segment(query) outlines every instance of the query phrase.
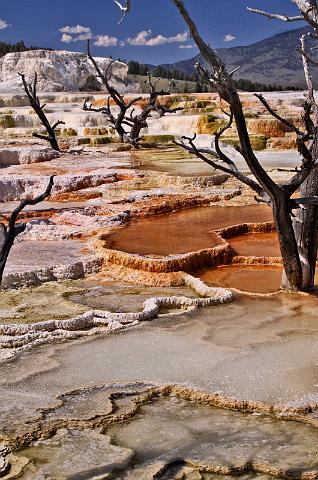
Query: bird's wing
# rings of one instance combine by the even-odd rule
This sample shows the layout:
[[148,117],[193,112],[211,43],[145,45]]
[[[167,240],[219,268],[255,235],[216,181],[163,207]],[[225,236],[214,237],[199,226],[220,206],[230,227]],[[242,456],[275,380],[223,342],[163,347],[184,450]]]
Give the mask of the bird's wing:
[[130,12],[131,8],[131,0],[126,0],[124,10],[124,14],[123,16],[118,23],[119,24],[123,21]]
[[121,5],[117,0],[113,0],[119,7],[124,13],[122,17],[119,21],[118,24],[122,23],[122,22],[126,17],[130,11],[131,9],[131,0],[125,0],[125,6]]
[[119,21],[118,24],[118,25],[121,24],[128,14],[127,10]]
[[117,0],[113,0],[116,5],[122,10],[125,10],[125,6],[124,8]]

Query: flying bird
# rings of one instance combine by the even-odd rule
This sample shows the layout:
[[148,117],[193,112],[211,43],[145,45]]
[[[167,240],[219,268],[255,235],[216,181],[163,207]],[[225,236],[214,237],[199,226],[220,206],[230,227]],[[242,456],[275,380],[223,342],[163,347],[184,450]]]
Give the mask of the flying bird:
[[119,24],[124,20],[130,11],[131,7],[131,0],[126,0],[124,5],[122,5],[119,1],[115,0],[114,1],[114,3],[119,7],[122,12],[124,12],[122,17],[118,23]]

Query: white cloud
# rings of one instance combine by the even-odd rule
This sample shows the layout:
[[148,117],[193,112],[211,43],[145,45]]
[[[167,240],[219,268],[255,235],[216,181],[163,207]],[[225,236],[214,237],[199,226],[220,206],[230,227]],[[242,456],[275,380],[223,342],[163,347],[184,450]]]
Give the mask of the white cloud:
[[225,42],[230,42],[236,39],[236,37],[230,34],[229,34],[225,35],[225,36],[223,40]]
[[64,33],[61,38],[61,42],[65,43],[69,43],[73,41],[73,37],[70,35]]
[[66,26],[59,29],[63,34],[61,38],[61,42],[65,43],[69,43],[81,41],[85,41],[89,39],[93,39],[95,46],[103,47],[107,47],[114,46],[118,45],[119,41],[116,37],[112,37],[108,35],[94,35],[90,27],[79,25],[74,26]]
[[89,39],[93,38],[93,34],[90,32],[88,33],[84,33],[78,36],[73,39],[74,42],[81,41],[89,40]]
[[118,40],[116,37],[112,37],[107,35],[97,35],[95,38],[94,44],[95,46],[104,47],[117,46],[118,44]]
[[185,45],[181,44],[180,46],[179,44],[179,49],[191,49],[195,48],[195,45]]
[[9,27],[10,26],[5,20],[1,19],[0,20],[0,30],[3,30]]
[[136,37],[132,38],[128,38],[127,41],[128,44],[137,46],[138,45],[145,45],[145,44],[147,41],[147,37],[151,34],[151,30],[147,31],[142,31],[137,34]]
[[135,37],[127,39],[127,44],[135,46],[150,46],[150,47],[154,46],[163,45],[171,43],[179,43],[184,42],[188,40],[188,33],[186,32],[177,34],[176,36],[166,37],[162,35],[158,35],[154,37],[151,37],[152,31],[150,30],[146,30],[138,33]]
[[69,44],[68,43],[80,41],[84,41],[89,39],[92,38],[92,34],[91,32],[89,33],[84,33],[80,35],[74,37],[74,36],[64,33],[63,34],[61,38],[61,42],[65,43]]
[[90,27],[86,27],[78,24],[79,25],[73,26],[67,26],[63,27],[59,30],[61,33],[72,34],[82,34],[87,33],[85,34],[91,33],[91,31]]

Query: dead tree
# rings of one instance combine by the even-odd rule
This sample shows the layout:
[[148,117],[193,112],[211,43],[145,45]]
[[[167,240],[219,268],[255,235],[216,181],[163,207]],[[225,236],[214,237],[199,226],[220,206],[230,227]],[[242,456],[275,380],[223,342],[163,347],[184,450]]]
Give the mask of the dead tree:
[[[318,247],[318,206],[309,200],[298,209],[294,221],[294,229],[302,273],[302,288],[306,290],[310,289],[314,286],[315,271]],[[304,120],[308,129],[311,133],[311,140],[309,148],[314,164],[309,174],[300,185],[300,197],[304,199],[312,199],[318,195],[318,109],[314,94],[313,86],[310,71],[310,67],[317,67],[318,63],[306,45],[306,37],[304,34],[300,40],[299,52],[302,56],[306,81],[308,88],[308,93],[304,105]],[[294,0],[300,15],[292,16],[287,16],[265,12],[257,9],[249,8],[248,10],[254,13],[263,15],[269,18],[286,22],[305,21],[313,30],[307,35],[318,41],[318,8],[316,0]]]
[[168,90],[157,91],[156,87],[160,79],[153,81],[151,73],[148,74],[149,96],[147,99],[147,103],[140,114],[136,115],[134,114],[134,110],[131,111],[130,117],[132,125],[130,133],[133,142],[138,144],[141,139],[141,130],[148,127],[148,119],[152,117],[153,113],[157,113],[158,117],[162,117],[169,113],[171,114],[183,110],[182,107],[173,108],[173,109],[167,107],[159,102],[160,97],[165,96],[169,96],[172,90],[175,86],[174,80],[170,80]]
[[1,286],[4,271],[7,261],[9,254],[17,236],[24,232],[26,225],[25,223],[17,223],[18,218],[20,214],[26,206],[31,205],[35,205],[41,202],[50,196],[54,183],[54,176],[51,176],[47,187],[45,191],[40,195],[32,199],[28,199],[22,200],[16,209],[12,213],[7,223],[0,223],[0,284]]
[[[216,135],[214,148],[199,148],[194,144],[195,138],[183,137],[179,145],[207,163],[212,167],[232,175],[255,191],[259,201],[264,202],[271,206],[276,225],[284,268],[282,287],[293,291],[313,289],[317,255],[318,235],[318,168],[317,164],[318,142],[318,110],[314,95],[309,67],[312,60],[306,51],[305,37],[301,38],[300,51],[302,55],[308,91],[303,110],[304,129],[300,129],[288,120],[283,118],[271,108],[263,96],[257,95],[258,99],[274,117],[296,132],[298,149],[301,156],[301,164],[290,181],[279,184],[272,179],[259,162],[252,148],[241,101],[233,82],[234,71],[229,73],[217,53],[201,36],[194,21],[189,14],[182,0],[171,0],[188,26],[191,35],[208,67],[208,70],[197,63],[197,69],[203,77],[218,93],[220,99],[228,105],[229,123]],[[239,139],[239,151],[253,175],[254,179],[243,174],[234,162],[222,149],[220,137],[231,125],[235,121]],[[285,21],[304,20],[314,29],[312,35],[318,39],[318,9],[316,0],[292,0],[299,8],[300,15]],[[300,189],[302,198],[293,199],[292,195]],[[278,18],[270,14],[265,14],[271,18]],[[293,210],[298,212],[295,217]]]
[[[168,113],[174,113],[183,109],[179,108],[171,109],[159,103],[159,98],[163,96],[169,96],[174,85],[174,80],[170,82],[168,90],[157,91],[156,88],[158,81],[153,82],[151,74],[148,75],[149,93],[146,104],[138,115],[134,106],[144,98],[138,97],[131,100],[126,100],[124,96],[117,91],[110,83],[110,72],[114,61],[110,62],[104,73],[90,52],[89,40],[88,43],[87,54],[95,69],[97,75],[108,92],[107,106],[103,107],[95,107],[90,103],[88,99],[84,101],[83,110],[86,111],[99,112],[106,116],[107,120],[113,127],[119,136],[122,142],[131,144],[135,148],[139,148],[142,139],[141,132],[143,129],[148,127],[148,120],[155,112],[160,118]],[[114,112],[110,104],[112,99],[120,111]]]
[[65,122],[61,121],[58,121],[52,125],[50,123],[45,113],[44,112],[45,104],[41,105],[40,99],[37,94],[37,72],[35,75],[33,84],[28,84],[24,74],[19,73],[22,79],[24,89],[29,101],[32,108],[37,115],[41,123],[46,130],[48,135],[39,134],[35,132],[33,134],[34,137],[50,142],[51,148],[57,151],[61,151],[60,150],[56,137],[56,130],[59,125],[65,125]]

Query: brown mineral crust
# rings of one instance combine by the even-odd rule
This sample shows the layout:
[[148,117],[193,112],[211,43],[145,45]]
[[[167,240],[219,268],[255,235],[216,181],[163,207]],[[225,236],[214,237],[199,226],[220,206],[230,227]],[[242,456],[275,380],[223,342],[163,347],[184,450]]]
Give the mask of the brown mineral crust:
[[100,192],[94,191],[88,192],[84,192],[78,191],[80,192],[72,192],[58,193],[51,196],[50,199],[51,201],[64,203],[71,202],[83,201],[102,197],[102,193]]
[[[223,476],[227,475],[238,477],[244,474],[265,474],[276,478],[300,480],[314,480],[318,478],[318,473],[316,472],[291,473],[290,471],[277,468],[261,463],[254,462],[238,463],[233,463],[233,465],[229,466],[206,464],[196,462],[190,459],[179,459],[168,463],[152,476],[153,480],[163,478],[163,475],[169,472],[170,468],[174,466],[179,466],[190,467],[200,474],[200,479],[202,474],[214,474]],[[189,478],[183,476],[177,478]]]
[[268,148],[283,150],[297,149],[297,143],[296,138],[285,137],[283,138],[278,138],[270,139],[268,142]]
[[[55,209],[51,209],[49,208],[50,209],[39,210],[29,211],[25,211],[21,213],[19,217],[19,221],[26,223],[34,219],[41,220],[46,220],[51,218],[57,213]],[[7,214],[3,214],[3,218],[8,221],[9,219],[9,215]]]
[[182,271],[185,272],[192,272],[207,267],[213,267],[225,264],[231,263],[232,253],[229,244],[225,243],[214,248],[199,250],[201,251],[193,252],[183,255],[176,255],[172,257],[149,257],[126,253],[108,249],[98,251],[103,255],[105,262],[126,267],[131,269],[157,273],[166,273]]
[[184,276],[184,272],[177,272],[163,273],[142,271],[129,268],[120,265],[106,264],[99,275],[104,280],[105,275],[118,280],[123,280],[127,282],[145,286],[172,287],[185,286]]
[[129,204],[130,212],[131,217],[143,217],[150,216],[172,212],[172,211],[207,205],[213,202],[219,202],[222,198],[218,195],[204,197],[191,195],[177,195],[169,194],[169,195],[155,197],[149,198],[146,204],[144,200],[140,200],[133,202],[133,205]]
[[168,194],[170,195],[159,196],[155,196],[148,198],[146,204],[144,200],[137,200],[129,203],[125,202],[110,204],[96,208],[96,214],[103,216],[110,216],[123,211],[129,211],[129,219],[158,215],[172,212],[175,210],[179,210],[209,205],[211,203],[217,203],[224,198],[217,195],[204,196],[186,195],[178,195]]
[[234,225],[217,231],[218,234],[225,240],[227,240],[239,236],[250,233],[267,233],[275,231],[275,226],[274,222],[264,222],[262,223],[246,223]]
[[[133,419],[139,412],[141,407],[149,402],[153,402],[160,398],[173,396],[183,400],[218,409],[237,412],[247,415],[259,414],[273,418],[278,421],[292,421],[307,425],[318,429],[318,420],[308,415],[317,410],[317,404],[309,404],[296,408],[270,404],[257,401],[239,400],[227,397],[217,393],[208,393],[189,388],[176,385],[165,385],[152,387],[134,392],[131,404],[123,411],[118,412],[115,399],[124,397],[128,395],[132,397],[131,393],[117,391],[109,394],[105,393],[106,398],[111,402],[113,408],[109,409],[109,402],[105,402],[105,412],[90,418],[75,419],[73,414],[71,419],[66,418],[47,421],[46,414],[51,411],[58,410],[65,402],[68,396],[81,395],[85,389],[67,393],[57,399],[58,403],[48,409],[42,411],[41,418],[27,427],[30,428],[14,438],[2,437],[0,440],[16,451],[30,445],[40,439],[51,438],[60,428],[102,428],[102,433],[106,433],[108,428],[112,425]],[[180,461],[195,467],[201,472],[227,474],[236,474],[245,472],[268,473],[275,477],[286,478],[291,478],[287,471],[280,470],[270,465],[252,462],[244,464],[240,464],[233,461],[231,466],[213,465],[197,463],[190,459],[180,459]],[[304,472],[292,477],[296,479],[318,479],[318,471],[314,472]],[[167,464],[160,472],[165,473],[172,464]],[[96,390],[101,387],[96,385]]]
[[234,256],[232,259],[232,263],[235,264],[262,266],[274,266],[281,267],[282,265],[282,259],[279,257],[265,257],[243,256]]
[[[235,256],[230,245],[226,240],[248,233],[265,233],[275,231],[275,227],[273,222],[264,222],[266,223],[244,224],[240,224],[217,231],[220,239],[220,245],[212,248],[203,249],[198,251],[166,257],[154,256],[145,256],[123,252],[106,248],[104,244],[105,236],[101,236],[94,244],[98,252],[104,259],[104,263],[108,268],[112,265],[120,266],[129,270],[122,270],[120,277],[129,281],[133,278],[132,271],[139,271],[159,274],[175,272],[193,272],[208,267],[215,267],[223,265],[236,264],[274,266],[281,266],[281,259],[278,257],[264,257],[242,256]],[[139,282],[144,278],[148,286],[152,280],[157,281],[152,277],[146,277],[138,275]],[[171,279],[167,279],[168,284]],[[124,277],[127,272],[128,276]]]
[[250,133],[254,134],[263,135],[270,137],[284,137],[286,133],[292,131],[288,127],[275,119],[269,118],[267,119],[253,119],[248,121],[248,126]]

